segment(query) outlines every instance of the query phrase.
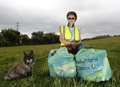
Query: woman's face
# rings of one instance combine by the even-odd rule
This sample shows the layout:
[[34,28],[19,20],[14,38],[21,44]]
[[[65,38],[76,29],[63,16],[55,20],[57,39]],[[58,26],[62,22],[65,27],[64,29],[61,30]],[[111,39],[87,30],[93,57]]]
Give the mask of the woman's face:
[[69,24],[72,25],[74,24],[76,20],[74,15],[69,15],[67,19]]

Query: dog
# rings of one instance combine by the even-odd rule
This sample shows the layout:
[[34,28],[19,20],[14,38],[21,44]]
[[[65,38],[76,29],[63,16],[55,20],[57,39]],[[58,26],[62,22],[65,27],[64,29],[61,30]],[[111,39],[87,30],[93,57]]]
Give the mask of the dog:
[[5,75],[4,79],[7,80],[12,80],[24,78],[30,76],[32,76],[32,66],[34,62],[34,54],[32,49],[29,53],[24,52],[23,62],[19,64],[18,64],[9,70],[7,74]]

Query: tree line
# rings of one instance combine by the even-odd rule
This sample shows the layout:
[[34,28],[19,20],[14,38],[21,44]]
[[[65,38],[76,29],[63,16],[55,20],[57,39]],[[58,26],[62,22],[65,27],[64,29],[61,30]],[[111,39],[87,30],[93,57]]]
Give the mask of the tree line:
[[0,33],[0,47],[5,46],[10,46],[25,45],[32,45],[37,44],[35,45],[40,44],[47,44],[58,43],[59,41],[59,36],[54,33],[45,33],[42,31],[32,32],[31,35],[32,35],[31,38],[26,34],[23,34],[18,31],[11,28],[7,28],[9,29],[2,29]]

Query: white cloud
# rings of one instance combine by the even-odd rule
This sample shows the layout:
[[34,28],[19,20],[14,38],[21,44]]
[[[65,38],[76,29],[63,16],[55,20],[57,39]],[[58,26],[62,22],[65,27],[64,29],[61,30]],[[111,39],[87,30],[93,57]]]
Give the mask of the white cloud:
[[[0,25],[13,25],[17,22],[15,21],[20,21],[21,25],[21,31],[26,32],[30,32],[30,28],[32,32],[33,31],[40,30],[44,28],[44,31],[56,31],[58,25],[62,23],[66,23],[66,14],[69,10],[73,10],[77,12],[78,16],[78,18],[77,25],[78,23],[81,27],[82,33],[88,35],[89,37],[91,33],[92,35],[108,33],[109,34],[120,34],[120,29],[119,31],[120,25],[119,26],[120,20],[120,16],[119,18],[120,12],[120,1],[118,0],[0,0],[0,21]],[[90,34],[88,34],[89,32]]]

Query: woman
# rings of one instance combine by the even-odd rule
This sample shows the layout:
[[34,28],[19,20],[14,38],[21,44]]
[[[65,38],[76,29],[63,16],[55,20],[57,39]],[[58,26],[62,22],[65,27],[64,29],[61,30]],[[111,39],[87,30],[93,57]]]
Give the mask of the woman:
[[60,39],[59,37],[61,44],[62,47],[67,47],[68,51],[69,52],[73,54],[76,54],[79,50],[79,49],[83,47],[83,45],[81,43],[81,39],[80,32],[77,26],[75,26],[75,23],[77,19],[77,15],[74,11],[70,11],[68,12],[66,18],[67,16],[68,24],[66,26],[62,25],[59,27],[60,33]]

